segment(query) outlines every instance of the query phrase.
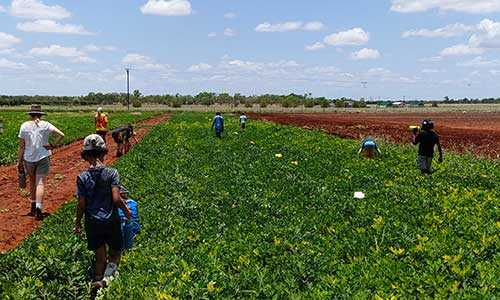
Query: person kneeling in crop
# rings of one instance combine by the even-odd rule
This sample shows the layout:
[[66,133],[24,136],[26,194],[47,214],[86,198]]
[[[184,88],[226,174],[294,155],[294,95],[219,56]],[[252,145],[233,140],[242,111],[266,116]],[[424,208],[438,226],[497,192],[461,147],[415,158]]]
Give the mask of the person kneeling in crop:
[[380,157],[382,154],[382,153],[378,146],[373,138],[369,137],[363,141],[363,142],[359,150],[358,151],[358,157],[363,150],[365,151],[366,158],[372,159],[374,156],[375,149]]
[[85,137],[81,157],[91,165],[88,169],[80,173],[77,178],[77,188],[78,202],[76,214],[75,233],[81,234],[81,219],[85,214],[85,231],[88,245],[88,249],[95,252],[95,261],[94,280],[92,292],[94,298],[99,288],[106,287],[112,278],[119,264],[123,245],[118,208],[122,210],[126,218],[131,218],[131,211],[120,197],[120,182],[118,170],[104,165],[104,157],[108,151],[102,137],[96,134]]

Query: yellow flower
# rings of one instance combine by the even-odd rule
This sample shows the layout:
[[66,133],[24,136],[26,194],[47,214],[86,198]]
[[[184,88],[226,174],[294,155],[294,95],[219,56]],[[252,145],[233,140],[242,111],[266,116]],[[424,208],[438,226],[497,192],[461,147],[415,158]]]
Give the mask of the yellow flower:
[[278,153],[274,155],[276,156],[274,157],[278,158],[282,158],[284,156],[280,153]]
[[238,135],[240,133],[237,132],[233,132],[234,135]]
[[291,161],[290,163],[297,166],[299,165],[299,162],[297,161]]
[[255,142],[254,141],[250,141],[250,144],[255,144]]
[[403,248],[398,249],[393,247],[389,247],[389,250],[394,254],[399,255],[403,255],[405,253],[405,249]]
[[207,288],[208,292],[212,293],[213,292],[216,290],[215,287],[216,282],[212,281],[211,281],[207,284]]
[[42,245],[39,245],[38,248],[39,251],[44,251],[45,249],[46,248]]

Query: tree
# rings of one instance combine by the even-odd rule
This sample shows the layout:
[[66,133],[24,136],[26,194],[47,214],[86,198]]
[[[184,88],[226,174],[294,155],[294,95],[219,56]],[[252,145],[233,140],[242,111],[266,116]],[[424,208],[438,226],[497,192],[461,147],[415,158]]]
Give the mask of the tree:
[[140,90],[137,89],[133,91],[133,97],[137,99],[138,99],[142,97],[142,92],[141,94]]

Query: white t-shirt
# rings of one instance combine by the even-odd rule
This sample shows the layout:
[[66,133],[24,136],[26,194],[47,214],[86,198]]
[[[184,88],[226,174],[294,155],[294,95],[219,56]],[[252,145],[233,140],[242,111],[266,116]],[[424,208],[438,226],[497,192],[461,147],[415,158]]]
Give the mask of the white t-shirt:
[[18,138],[24,139],[25,143],[24,160],[31,162],[37,162],[46,157],[51,156],[51,151],[44,148],[43,146],[49,144],[48,140],[49,137],[56,128],[51,123],[44,121],[40,121],[37,125],[32,121],[27,121],[22,124],[19,133]]
[[247,117],[245,115],[241,115],[240,118],[240,123],[246,123]]

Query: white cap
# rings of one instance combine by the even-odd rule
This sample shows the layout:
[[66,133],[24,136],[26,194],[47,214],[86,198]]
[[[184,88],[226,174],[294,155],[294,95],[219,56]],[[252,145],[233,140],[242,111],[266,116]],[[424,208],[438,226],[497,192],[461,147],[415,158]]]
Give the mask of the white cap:
[[83,145],[83,149],[84,151],[91,150],[95,150],[99,149],[106,148],[105,142],[104,141],[101,136],[100,136],[96,134],[91,134],[84,139]]
[[103,108],[102,107],[98,107],[97,112],[102,113],[103,112]]

